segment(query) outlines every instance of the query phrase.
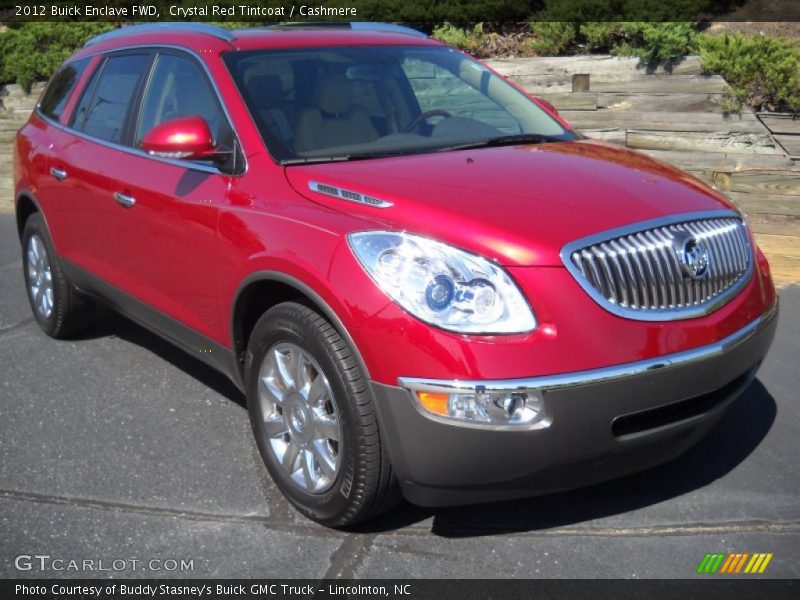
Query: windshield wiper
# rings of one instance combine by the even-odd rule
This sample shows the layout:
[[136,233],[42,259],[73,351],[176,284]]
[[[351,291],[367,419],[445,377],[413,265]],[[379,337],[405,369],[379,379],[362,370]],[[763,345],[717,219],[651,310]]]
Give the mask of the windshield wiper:
[[349,155],[340,155],[338,156],[303,157],[284,159],[279,162],[283,165],[313,164],[316,163],[341,162],[351,160],[353,157]]
[[514,134],[485,139],[454,144],[436,148],[436,152],[487,147],[494,147],[510,145],[527,144],[536,144],[563,141],[565,141],[562,137],[539,134]]
[[284,165],[296,165],[361,160],[437,152],[466,149],[524,144],[535,144],[561,141],[565,141],[562,137],[539,134],[514,134],[473,141],[457,143],[449,145],[418,148],[407,148],[380,150],[369,152],[346,154],[332,156],[300,157],[285,159],[280,162]]
[[281,160],[281,164],[286,165],[291,165],[321,163],[334,162],[352,161],[401,156],[430,152],[437,148],[426,149],[403,149],[357,153],[333,156],[309,157],[300,157]]

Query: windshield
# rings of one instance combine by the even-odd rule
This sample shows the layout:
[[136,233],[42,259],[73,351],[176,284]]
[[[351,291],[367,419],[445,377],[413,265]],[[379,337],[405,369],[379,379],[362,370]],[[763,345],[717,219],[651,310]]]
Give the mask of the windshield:
[[435,46],[354,46],[229,52],[224,59],[251,113],[271,155],[283,163],[341,160],[437,151],[506,143],[535,143],[576,139],[576,135],[565,128],[522,93],[472,59],[450,48]]

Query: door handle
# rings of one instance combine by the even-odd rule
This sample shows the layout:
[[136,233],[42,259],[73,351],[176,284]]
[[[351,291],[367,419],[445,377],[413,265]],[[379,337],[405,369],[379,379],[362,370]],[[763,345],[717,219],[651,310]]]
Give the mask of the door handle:
[[118,192],[114,192],[114,197],[118,204],[126,208],[130,208],[134,206],[137,200],[132,196],[126,195]]
[[67,177],[67,173],[65,170],[54,167],[50,167],[50,173],[52,177],[59,181],[63,181]]

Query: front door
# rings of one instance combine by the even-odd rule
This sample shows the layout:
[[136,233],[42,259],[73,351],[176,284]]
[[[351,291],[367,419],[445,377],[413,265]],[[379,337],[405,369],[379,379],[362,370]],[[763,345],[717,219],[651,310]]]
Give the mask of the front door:
[[205,72],[191,56],[175,51],[158,52],[142,98],[141,107],[131,129],[130,144],[133,148],[117,165],[112,176],[115,186],[110,192],[122,204],[117,206],[125,235],[114,252],[114,258],[123,286],[141,301],[207,337],[223,343],[219,332],[227,330],[227,324],[221,323],[216,286],[217,253],[216,242],[219,207],[224,203],[232,175],[222,166],[209,161],[190,161],[168,160],[149,156],[140,150],[143,137],[152,127],[171,120],[188,116],[200,116],[208,123],[218,147],[233,152],[233,134]]

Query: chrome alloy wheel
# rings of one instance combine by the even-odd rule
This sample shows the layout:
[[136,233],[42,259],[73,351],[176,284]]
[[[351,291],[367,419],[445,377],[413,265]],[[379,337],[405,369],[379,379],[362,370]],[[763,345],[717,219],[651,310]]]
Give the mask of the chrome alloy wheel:
[[53,285],[51,267],[44,242],[38,234],[33,234],[29,239],[27,247],[27,263],[28,289],[32,303],[39,316],[45,319],[49,318],[53,310]]
[[334,483],[342,463],[342,430],[331,387],[318,364],[310,355],[294,343],[277,343],[267,351],[260,367],[258,396],[268,444],[276,459],[295,484],[307,492],[317,494],[327,491]]

